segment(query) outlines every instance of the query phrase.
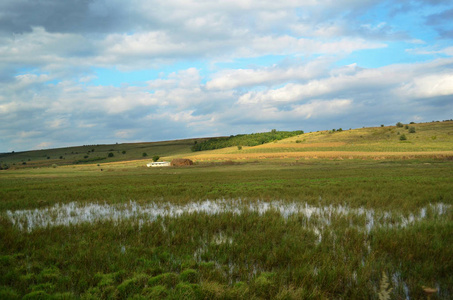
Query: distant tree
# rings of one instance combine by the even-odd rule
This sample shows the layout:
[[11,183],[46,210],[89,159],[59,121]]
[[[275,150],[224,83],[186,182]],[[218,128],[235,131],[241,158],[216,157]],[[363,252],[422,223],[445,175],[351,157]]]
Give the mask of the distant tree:
[[407,136],[406,138],[405,134],[401,134],[403,135],[400,135],[400,140],[402,141],[407,140]]
[[407,125],[405,125],[405,129],[409,129],[409,126]]
[[381,127],[384,127],[384,124],[381,124]]
[[415,127],[410,127],[409,129],[409,133],[415,133],[416,131]]
[[145,153],[142,153],[142,156],[145,157],[147,156],[147,153],[143,152]]
[[343,131],[342,127],[341,129],[340,127],[337,131],[339,132]]
[[160,158],[160,156],[156,155],[154,155],[152,159],[153,159],[154,162],[157,162]]
[[114,155],[111,151],[108,155],[108,157],[114,157]]
[[278,131],[276,129],[272,129],[271,132],[272,133],[274,134]]
[[126,154],[126,151],[124,150],[123,149],[122,154]]
[[238,150],[242,150],[242,146],[240,145],[238,145],[237,148]]
[[397,122],[396,125],[398,127],[403,127],[404,126],[401,122]]
[[63,156],[58,157],[61,159],[63,159]]

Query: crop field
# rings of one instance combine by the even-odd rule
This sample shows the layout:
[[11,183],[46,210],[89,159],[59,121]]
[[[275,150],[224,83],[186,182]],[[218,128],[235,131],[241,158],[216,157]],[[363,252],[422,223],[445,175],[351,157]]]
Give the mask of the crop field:
[[[428,299],[453,299],[453,159],[447,144],[451,125],[443,123],[437,134],[435,150],[428,151],[420,143],[414,151],[367,151],[362,148],[345,151],[337,150],[358,140],[325,140],[320,136],[359,135],[355,132],[311,133],[256,147],[234,147],[193,153],[188,150],[193,141],[150,145],[144,143],[149,155],[158,154],[167,159],[174,157],[193,157],[196,165],[184,167],[147,168],[139,154],[145,149],[129,145],[117,145],[132,155],[126,160],[113,159],[99,162],[37,167],[29,164],[0,171],[0,299],[427,299],[430,289],[434,292]],[[1,157],[7,162],[28,160],[25,152]],[[305,147],[304,142],[318,148],[334,147],[336,151],[318,151]],[[269,151],[292,146],[302,151]],[[158,146],[167,148],[158,153],[150,152]],[[266,153],[252,152],[252,148],[270,150]],[[380,129],[358,129],[364,137],[366,132]],[[104,145],[107,151],[116,145]],[[59,156],[61,149],[52,153]]]

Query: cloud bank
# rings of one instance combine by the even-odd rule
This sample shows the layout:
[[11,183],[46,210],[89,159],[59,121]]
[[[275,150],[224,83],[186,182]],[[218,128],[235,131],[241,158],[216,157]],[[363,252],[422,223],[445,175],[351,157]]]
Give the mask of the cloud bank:
[[266,131],[272,129],[309,131],[342,127],[349,128],[414,121],[450,119],[453,114],[453,62],[451,17],[453,5],[450,1],[338,1],[180,1],[102,1],[43,1],[7,0],[0,3],[0,152],[89,144],[162,140]]

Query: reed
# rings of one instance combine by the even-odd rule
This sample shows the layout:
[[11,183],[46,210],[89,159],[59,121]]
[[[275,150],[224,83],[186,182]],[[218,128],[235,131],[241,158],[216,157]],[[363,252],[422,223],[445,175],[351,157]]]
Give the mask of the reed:
[[352,299],[407,298],[416,299],[426,297],[422,286],[434,287],[436,291],[431,298],[450,299],[453,292],[453,261],[450,248],[453,243],[452,161],[436,160],[378,162],[372,161],[351,161],[341,162],[320,160],[316,163],[298,164],[275,162],[221,165],[215,164],[157,170],[144,168],[114,168],[104,171],[60,167],[55,169],[18,171],[0,174],[0,269],[0,299],[44,297],[84,299],[164,298],[173,299],[248,299],[252,298],[295,299],[345,298]]

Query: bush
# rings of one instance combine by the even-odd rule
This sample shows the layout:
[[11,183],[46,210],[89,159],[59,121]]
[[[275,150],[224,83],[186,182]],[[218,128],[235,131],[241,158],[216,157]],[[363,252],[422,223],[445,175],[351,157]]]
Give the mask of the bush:
[[193,269],[186,269],[188,270],[184,270],[180,275],[180,280],[184,282],[193,283],[197,283],[199,279],[199,275],[197,271]]
[[168,288],[174,288],[179,281],[179,276],[175,273],[164,273],[153,277],[149,279],[148,283],[150,286],[154,286],[161,285],[165,286]]
[[142,294],[144,295],[150,299],[166,299],[168,296],[168,291],[166,287],[162,285],[158,285],[153,287],[148,287],[143,290]]
[[287,138],[303,134],[303,131],[279,131],[273,130],[270,132],[259,133],[249,134],[240,134],[235,136],[215,138],[212,138],[199,143],[193,145],[191,149],[193,151],[199,151],[219,149],[229,147],[240,145],[245,146],[257,146],[262,144]]
[[415,127],[410,127],[409,129],[409,133],[415,133],[416,131]]
[[152,159],[153,159],[154,162],[157,162],[160,158],[160,156],[156,155],[154,155]]
[[30,293],[25,295],[22,299],[50,299],[51,297],[50,295],[43,291],[34,291]]
[[108,155],[109,159],[111,157],[114,157],[114,155],[111,151]]
[[147,153],[143,152],[145,153],[142,153],[142,156],[145,157],[147,156]]
[[20,298],[17,292],[11,288],[6,286],[0,286],[0,299],[20,299]]
[[240,145],[238,145],[237,148],[238,150],[242,150],[242,146]]
[[396,125],[398,127],[403,127],[404,126],[401,122],[397,122]]
[[400,140],[402,141],[407,140],[407,136],[406,138],[405,134],[401,134],[403,135],[400,135]]

